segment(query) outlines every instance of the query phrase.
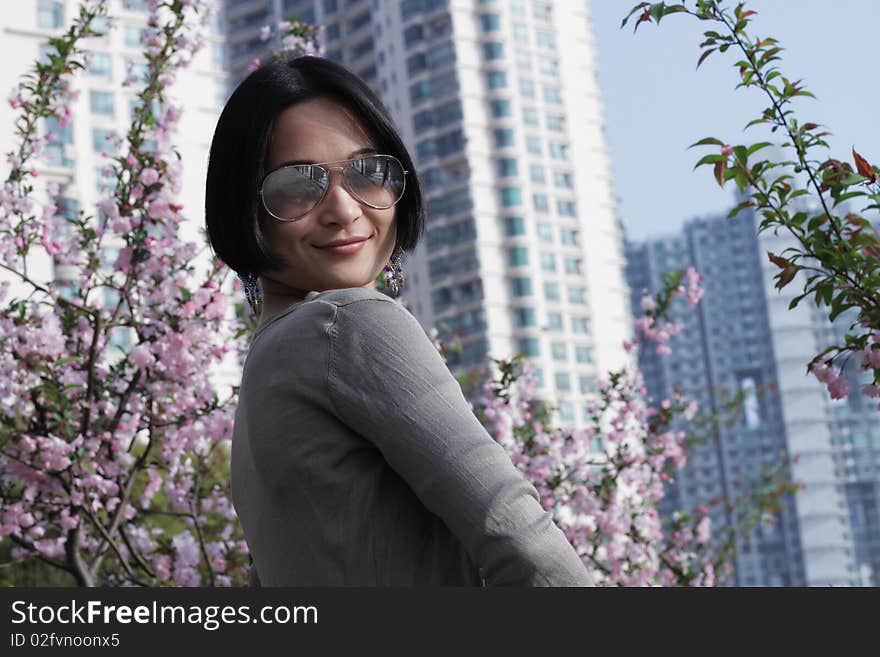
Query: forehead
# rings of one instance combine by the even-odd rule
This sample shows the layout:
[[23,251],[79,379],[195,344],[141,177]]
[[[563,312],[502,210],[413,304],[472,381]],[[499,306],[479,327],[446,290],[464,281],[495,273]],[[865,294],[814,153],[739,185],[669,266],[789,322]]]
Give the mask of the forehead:
[[375,146],[374,142],[362,124],[350,109],[340,103],[328,98],[315,98],[295,104],[281,112],[275,120],[267,156],[267,169],[271,170],[284,162],[303,160],[315,162],[326,162],[345,159],[354,151]]

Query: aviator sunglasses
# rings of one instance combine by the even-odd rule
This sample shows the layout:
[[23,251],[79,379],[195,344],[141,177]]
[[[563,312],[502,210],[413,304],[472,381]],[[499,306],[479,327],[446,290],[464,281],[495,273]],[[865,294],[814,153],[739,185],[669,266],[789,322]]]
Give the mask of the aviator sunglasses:
[[[391,155],[375,154],[352,159],[320,163],[287,165],[268,173],[264,178],[258,193],[267,212],[274,218],[281,221],[295,221],[303,217],[320,204],[330,188],[330,170],[341,170],[345,188],[360,202],[377,209],[387,209],[395,205],[403,195],[405,187],[405,177],[407,173],[398,159]],[[326,166],[334,163],[340,166]]]

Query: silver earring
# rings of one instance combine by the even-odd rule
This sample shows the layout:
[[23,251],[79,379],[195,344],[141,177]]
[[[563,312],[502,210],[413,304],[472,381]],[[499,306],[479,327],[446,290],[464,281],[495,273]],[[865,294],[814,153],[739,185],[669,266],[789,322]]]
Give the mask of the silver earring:
[[394,295],[397,295],[399,290],[404,284],[404,278],[401,263],[404,252],[402,248],[398,247],[395,251],[390,260],[383,270],[385,285],[390,288]]
[[250,273],[240,275],[243,284],[246,299],[252,310],[255,315],[259,314],[259,309],[262,303],[263,297],[258,274]]

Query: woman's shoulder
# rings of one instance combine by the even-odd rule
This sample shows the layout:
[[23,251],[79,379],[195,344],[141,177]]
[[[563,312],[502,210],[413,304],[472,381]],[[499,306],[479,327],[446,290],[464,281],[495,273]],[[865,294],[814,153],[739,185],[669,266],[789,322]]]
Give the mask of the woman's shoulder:
[[371,288],[354,287],[309,292],[303,301],[292,306],[267,322],[256,331],[253,340],[267,341],[269,335],[283,337],[296,327],[297,334],[308,333],[307,326],[313,324],[320,333],[327,324],[334,324],[340,314],[363,321],[372,316],[380,322],[387,322],[394,318],[400,319],[399,313],[410,313],[404,306],[387,295]]
[[306,303],[319,302],[325,302],[339,307],[366,300],[374,300],[392,303],[399,306],[400,304],[387,295],[372,288],[356,287],[327,290],[322,292],[310,292],[306,297]]

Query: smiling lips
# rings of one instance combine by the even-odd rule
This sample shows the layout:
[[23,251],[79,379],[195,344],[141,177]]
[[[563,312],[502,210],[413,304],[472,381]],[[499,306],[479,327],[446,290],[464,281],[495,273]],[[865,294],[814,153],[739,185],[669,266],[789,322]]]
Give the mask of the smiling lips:
[[349,240],[339,240],[335,243],[330,243],[336,245],[330,245],[319,248],[330,253],[341,255],[347,255],[356,253],[362,249],[364,244],[370,238],[353,238]]

